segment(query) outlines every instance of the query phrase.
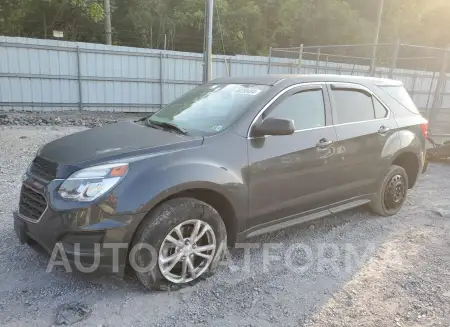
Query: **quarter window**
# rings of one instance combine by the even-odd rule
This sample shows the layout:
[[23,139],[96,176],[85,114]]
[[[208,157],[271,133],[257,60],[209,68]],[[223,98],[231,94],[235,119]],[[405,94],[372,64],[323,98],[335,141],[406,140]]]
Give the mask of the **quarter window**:
[[406,90],[403,86],[380,86],[380,88],[386,92],[394,99],[404,107],[410,111],[416,114],[420,114],[420,112],[417,108],[410,96]]
[[269,113],[268,117],[293,120],[295,125],[296,130],[301,130],[325,126],[325,108],[322,90],[312,90],[310,91],[305,91],[294,94],[285,99],[274,108],[274,110]]

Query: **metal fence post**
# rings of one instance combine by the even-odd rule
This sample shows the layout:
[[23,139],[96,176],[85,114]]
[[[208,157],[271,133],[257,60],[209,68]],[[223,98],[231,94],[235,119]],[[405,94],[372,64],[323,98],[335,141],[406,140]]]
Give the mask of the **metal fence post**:
[[164,55],[162,50],[160,53],[160,108],[163,108],[164,102]]
[[272,51],[272,47],[270,47],[269,50],[268,64],[268,68],[267,73],[270,74],[271,72],[271,67]]
[[76,50],[77,56],[77,67],[78,87],[79,105],[79,109],[80,111],[83,110],[83,106],[82,89],[82,81],[81,70],[81,66],[80,49],[78,44],[77,47],[77,52]]
[[225,66],[226,74],[227,77],[230,77],[229,72],[227,60],[227,58],[224,58],[224,62]]
[[417,72],[415,72],[413,76],[413,81],[410,93],[410,95],[414,100],[415,90],[417,79]]
[[298,65],[298,73],[301,74],[302,63],[303,57],[303,52],[304,46],[302,43],[299,48],[299,52]]
[[394,45],[391,64],[389,75],[389,78],[393,79],[393,75],[396,68],[397,62],[401,44],[400,43],[400,39],[397,39],[396,43]]
[[433,71],[432,77],[428,94],[427,103],[426,105],[427,113],[428,118],[430,113],[431,108],[429,108],[431,96],[433,88],[434,81],[435,79],[436,71]]
[[319,72],[320,60],[321,53],[321,49],[320,46],[317,50],[316,63],[316,74],[320,73]]
[[436,87],[435,92],[434,98],[432,106],[429,111],[428,118],[430,131],[432,131],[433,127],[438,111],[441,106],[442,102],[442,92],[445,90],[447,78],[447,71],[449,55],[450,47],[443,50],[443,60]]
[[[371,60],[370,69],[369,67],[369,72],[370,76],[375,76],[376,72],[376,50],[374,50],[373,53]],[[374,45],[375,49],[376,49],[376,44],[375,47]]]

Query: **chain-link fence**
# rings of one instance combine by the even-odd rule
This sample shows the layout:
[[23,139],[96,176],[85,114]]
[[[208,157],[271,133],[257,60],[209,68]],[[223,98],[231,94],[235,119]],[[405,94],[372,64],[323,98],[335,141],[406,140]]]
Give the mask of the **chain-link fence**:
[[419,109],[429,121],[430,134],[434,136],[448,138],[450,137],[450,86],[447,82],[449,77],[447,73],[449,57],[448,49],[403,44],[397,42],[393,44],[380,44],[376,45],[370,44],[347,45],[303,46],[287,48],[270,48],[267,73],[310,74],[331,74],[381,77],[401,80]]

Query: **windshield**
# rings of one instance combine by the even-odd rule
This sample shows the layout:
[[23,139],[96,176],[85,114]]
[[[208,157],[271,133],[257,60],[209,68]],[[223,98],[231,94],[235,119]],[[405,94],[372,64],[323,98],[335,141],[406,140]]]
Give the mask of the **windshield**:
[[266,85],[221,84],[204,84],[190,91],[166,106],[155,114],[148,118],[148,122],[156,124],[161,123],[169,123],[187,131],[189,134],[210,135],[221,132],[235,122],[247,109],[252,102],[265,91],[270,87]]

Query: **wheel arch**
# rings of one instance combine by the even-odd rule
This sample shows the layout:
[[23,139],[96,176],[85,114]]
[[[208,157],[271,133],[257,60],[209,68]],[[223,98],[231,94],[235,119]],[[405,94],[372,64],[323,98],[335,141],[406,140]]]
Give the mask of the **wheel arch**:
[[209,185],[212,183],[204,183],[198,184],[196,183],[191,185],[182,187],[179,186],[173,189],[164,192],[156,197],[145,216],[135,226],[129,238],[129,243],[131,243],[139,227],[147,218],[156,207],[167,201],[175,198],[188,197],[202,201],[208,204],[218,212],[224,222],[226,228],[228,244],[233,245],[236,241],[237,234],[239,229],[237,215],[237,209],[230,197],[221,192],[216,185]]
[[204,188],[192,188],[174,194],[165,199],[161,203],[174,198],[187,197],[194,198],[198,200],[206,203],[215,209],[221,217],[225,224],[226,229],[227,233],[227,240],[229,245],[233,245],[236,240],[238,228],[237,219],[235,209],[232,204],[230,200],[224,195],[216,190]]
[[408,187],[409,189],[413,188],[416,183],[421,170],[421,165],[418,154],[411,150],[406,150],[399,153],[392,159],[391,165],[396,165],[404,168],[408,176]]

